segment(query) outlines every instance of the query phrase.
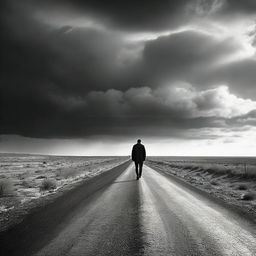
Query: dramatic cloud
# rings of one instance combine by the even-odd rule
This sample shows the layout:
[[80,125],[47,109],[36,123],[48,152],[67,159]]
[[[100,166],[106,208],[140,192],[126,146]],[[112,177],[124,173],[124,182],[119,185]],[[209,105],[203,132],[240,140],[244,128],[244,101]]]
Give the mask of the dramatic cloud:
[[146,76],[149,76],[150,80],[158,83],[164,80],[166,81],[175,80],[188,80],[194,76],[201,76],[201,73],[213,69],[218,65],[226,58],[228,58],[236,53],[241,48],[238,42],[230,38],[226,39],[217,39],[210,35],[195,31],[188,30],[183,32],[175,33],[168,36],[164,36],[146,43],[143,53],[143,66],[146,70]]
[[193,81],[203,85],[215,83],[219,84],[220,83],[225,83],[231,86],[233,91],[243,97],[248,97],[255,100],[256,98],[256,88],[255,86],[256,82],[256,78],[254,74],[256,73],[256,62],[254,58],[250,59],[246,59],[215,68],[211,70],[206,70],[201,76],[197,76]]
[[186,20],[186,10],[190,0],[172,0],[174,1],[164,0],[157,2],[152,0],[146,1],[123,1],[111,0],[106,2],[98,0],[89,0],[85,1],[79,0],[66,0],[61,3],[58,1],[39,1],[46,10],[47,8],[61,6],[64,10],[72,8],[72,11],[77,13],[79,17],[84,16],[94,17],[108,26],[120,29],[124,29],[130,31],[154,31],[158,30],[169,29],[181,24]]
[[[63,96],[51,94],[48,98],[48,102],[36,102],[31,100],[30,104],[34,106],[34,109],[23,108],[24,112],[19,109],[14,109],[22,114],[22,119],[14,118],[11,114],[7,115],[5,121],[8,125],[1,127],[1,133],[8,133],[8,131],[26,136],[31,135],[37,137],[55,137],[70,136],[76,137],[83,136],[121,134],[125,136],[132,136],[135,134],[143,134],[146,136],[171,136],[182,136],[182,130],[209,127],[225,127],[229,121],[240,117],[256,109],[256,102],[248,99],[242,99],[230,93],[228,87],[224,86],[220,86],[216,88],[202,91],[198,91],[190,85],[186,84],[177,84],[176,87],[160,87],[153,89],[147,87],[135,88],[131,88],[125,91],[110,89],[106,91],[92,91],[82,96],[63,95]],[[42,110],[45,105],[48,105],[48,109]],[[178,135],[176,130],[180,130]]]
[[209,140],[228,138],[224,143],[235,141],[240,131],[231,129],[245,129],[248,135],[255,127],[256,94],[255,65],[256,5],[253,0],[240,1],[222,0],[136,1],[54,1],[10,0],[3,2],[0,17],[2,38],[1,42],[0,111],[0,134],[41,138],[93,139],[117,136],[127,139],[137,136],[145,136],[156,139]]
[[224,0],[224,5],[223,7],[224,11],[229,11],[232,15],[234,11],[237,13],[246,13],[255,14],[256,10],[256,2],[253,0],[245,0],[241,1],[237,0]]

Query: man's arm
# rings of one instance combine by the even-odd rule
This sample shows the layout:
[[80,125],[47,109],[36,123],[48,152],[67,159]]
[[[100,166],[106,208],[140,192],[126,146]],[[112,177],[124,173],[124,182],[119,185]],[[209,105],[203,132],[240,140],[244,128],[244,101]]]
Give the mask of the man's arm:
[[132,159],[134,162],[135,156],[135,150],[133,145],[132,152]]
[[143,156],[145,162],[146,156],[146,151],[144,145],[143,148]]

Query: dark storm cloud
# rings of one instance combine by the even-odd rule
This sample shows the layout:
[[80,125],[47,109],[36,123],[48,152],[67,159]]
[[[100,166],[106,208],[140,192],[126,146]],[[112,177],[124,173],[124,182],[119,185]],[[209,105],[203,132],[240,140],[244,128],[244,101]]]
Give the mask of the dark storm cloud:
[[224,2],[223,9],[222,9],[224,13],[227,12],[231,14],[234,14],[234,12],[239,13],[255,13],[256,11],[256,2],[253,0],[242,0],[244,1],[238,0],[225,0],[227,1],[222,1]]
[[[55,8],[62,3],[55,1],[38,2],[38,8],[34,1],[10,1],[2,11],[1,20],[1,31],[2,35],[1,48],[3,55],[1,59],[0,114],[0,134],[17,134],[33,137],[80,137],[96,135],[127,135],[142,134],[154,136],[177,136],[181,130],[220,127],[225,127],[235,114],[242,115],[235,106],[249,103],[237,98],[232,106],[225,107],[225,101],[229,99],[230,94],[227,89],[220,88],[201,91],[191,85],[188,80],[202,81],[202,73],[212,70],[212,66],[221,59],[236,51],[239,46],[235,40],[229,39],[217,40],[208,34],[191,30],[160,37],[153,40],[133,42],[124,39],[123,35],[129,30],[136,31],[162,30],[183,24],[188,1],[150,1],[128,2],[112,1],[106,3],[102,1],[65,1],[65,4],[70,4],[78,13],[79,18],[83,12],[103,24],[102,27],[92,26],[87,27],[58,24],[51,24],[52,17],[46,12],[44,14],[49,23],[38,17],[37,13],[42,7],[48,9],[51,5]],[[239,62],[240,67],[229,66],[215,74],[224,79],[237,76],[243,63]],[[247,75],[254,81],[252,77],[253,67],[249,70],[244,63],[244,80]],[[185,81],[187,85],[175,83],[180,80]],[[216,77],[212,77],[211,82],[220,81]],[[170,90],[162,85],[168,83]],[[176,86],[179,90],[175,91]]]
[[147,43],[144,50],[143,55],[144,66],[147,74],[149,74],[150,81],[154,81],[159,82],[163,80],[187,80],[194,74],[200,74],[202,70],[204,70],[222,58],[224,58],[239,49],[239,45],[234,40],[228,39],[220,40],[208,35],[194,31],[186,31],[184,32],[176,33],[169,36],[164,36]]
[[[127,87],[130,82],[126,75],[130,72],[129,64],[123,65],[119,57],[121,51],[127,48],[115,34],[88,28],[77,28],[67,27],[53,28],[34,19],[27,8],[23,9],[18,3],[17,6],[8,6],[1,18],[2,32],[1,50],[3,54],[1,60],[1,85],[0,89],[1,105],[1,133],[15,133],[30,136],[53,136],[59,128],[61,135],[72,135],[72,132],[86,135],[91,128],[87,128],[87,121],[79,121],[86,119],[82,111],[75,112],[74,100],[67,101],[61,105],[59,101],[67,96],[72,97],[82,96],[92,90],[120,87]],[[77,123],[77,127],[73,127],[73,123]],[[133,47],[129,44],[128,49]]]
[[226,122],[228,126],[232,126],[234,130],[235,129],[241,127],[246,130],[247,129],[252,126],[256,126],[256,110],[253,110],[248,113],[243,115],[242,115],[226,120]]
[[[134,88],[124,92],[113,90],[109,90],[105,92],[94,91],[89,93],[83,97],[60,96],[53,98],[49,97],[40,99],[34,95],[14,97],[8,106],[8,102],[3,101],[5,109],[4,116],[1,127],[1,133],[6,134],[10,133],[19,134],[32,137],[75,137],[95,135],[122,135],[127,136],[133,134],[141,134],[155,136],[173,136],[177,129],[197,128],[208,127],[217,127],[221,124],[215,121],[219,118],[199,117],[192,117],[190,103],[185,102],[174,102],[170,105],[162,103],[166,99],[157,92],[153,92],[150,88]],[[21,101],[27,99],[27,103]]]
[[132,31],[148,31],[169,30],[187,24],[193,18],[197,16],[206,16],[214,14],[225,15],[229,14],[231,15],[239,13],[256,13],[256,4],[254,0],[246,0],[242,1],[238,0],[169,0],[154,1],[156,0],[127,1],[109,0],[111,1],[91,0],[65,0],[61,2],[52,0],[48,1],[44,1],[36,2],[45,8],[49,7],[53,7],[57,8],[61,6],[68,9],[70,7],[79,14],[85,14],[96,18],[109,26]]
[[256,86],[255,88],[256,80],[256,75],[255,77],[256,69],[256,61],[253,59],[247,58],[245,59],[224,65],[217,66],[212,69],[204,69],[204,72],[199,74],[195,74],[191,76],[191,81],[199,85],[205,86],[211,84],[223,84],[230,85],[234,93],[244,98],[248,98],[256,100]]
[[[30,79],[32,84],[33,79],[46,83],[51,83],[56,87],[61,86],[61,90],[70,89],[69,94],[73,91],[96,89],[103,86],[110,86],[109,81],[112,80],[112,83],[119,79],[123,69],[118,66],[117,59],[121,46],[118,38],[113,35],[89,29],[64,27],[57,29],[52,29],[46,26],[41,26],[32,20],[22,21],[21,25],[17,23],[16,31],[10,35],[7,27],[4,36],[5,40],[1,46],[5,55],[3,61],[7,61],[4,66],[4,75],[13,77],[13,72],[17,72],[21,79]],[[119,73],[116,73],[117,69]]]
[[94,0],[88,0],[84,1],[80,0],[66,0],[61,3],[58,1],[41,1],[41,3],[44,7],[57,5],[66,5],[66,9],[70,6],[80,13],[92,16],[102,21],[109,26],[134,31],[134,30],[151,31],[169,29],[184,23],[187,19],[185,11],[190,1],[188,0],[165,0],[157,1],[151,0],[133,1],[124,1],[112,0],[108,1]]
[[[9,12],[2,17],[2,35],[4,39],[1,43],[1,49],[4,55],[1,59],[1,85],[0,89],[1,105],[1,133],[14,133],[29,136],[70,136],[85,135],[103,132],[101,128],[103,124],[110,126],[115,124],[110,117],[102,116],[100,109],[109,108],[108,104],[89,106],[89,110],[83,108],[83,96],[93,89],[114,88],[121,85],[125,87],[125,82],[129,83],[129,79],[125,79],[118,57],[122,45],[119,39],[115,35],[90,29],[63,27],[57,29],[40,23],[29,15],[27,10],[20,9],[20,5],[5,10]],[[79,96],[82,102],[82,108],[79,103]],[[126,64],[125,71],[130,73]]]

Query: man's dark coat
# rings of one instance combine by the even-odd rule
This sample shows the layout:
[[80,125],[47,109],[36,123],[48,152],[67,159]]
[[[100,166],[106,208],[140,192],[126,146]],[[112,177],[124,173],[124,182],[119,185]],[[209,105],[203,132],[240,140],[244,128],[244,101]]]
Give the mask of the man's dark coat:
[[145,161],[146,155],[146,153],[144,145],[143,145],[139,143],[138,143],[134,145],[132,151],[132,160],[137,163],[141,163],[141,162]]

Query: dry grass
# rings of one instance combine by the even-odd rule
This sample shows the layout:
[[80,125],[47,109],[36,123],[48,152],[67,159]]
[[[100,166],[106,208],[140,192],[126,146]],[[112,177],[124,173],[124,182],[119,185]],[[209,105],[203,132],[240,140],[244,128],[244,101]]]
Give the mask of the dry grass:
[[57,178],[61,178],[68,179],[68,178],[76,176],[78,174],[71,168],[67,168],[69,169],[58,169],[56,172],[56,176]]
[[241,200],[251,201],[255,199],[256,199],[256,194],[252,192],[247,192],[249,193],[245,193],[241,196]]
[[43,180],[40,186],[40,190],[42,191],[46,191],[53,190],[58,186],[56,186],[56,182],[55,180],[46,178],[46,179]]
[[219,183],[218,182],[213,180],[213,181],[210,182],[211,184],[215,186],[219,185]]
[[0,180],[0,197],[3,197],[13,195],[13,186],[11,182],[9,182],[11,181],[7,179],[4,179]]
[[212,174],[216,176],[220,176],[225,175],[229,177],[230,178],[234,177],[238,177],[244,179],[256,179],[256,165],[234,164],[213,163],[189,162],[185,162],[187,161],[181,162],[176,162],[168,161],[164,162],[160,161],[151,161],[154,163],[163,165],[163,164],[168,166],[174,168],[190,171],[199,171],[202,173],[207,173]]
[[47,177],[44,175],[40,175],[35,178],[36,179],[45,179]]
[[32,188],[33,187],[33,183],[32,185],[31,182],[24,180],[19,184],[23,187],[28,188]]
[[238,190],[246,190],[249,188],[244,184],[239,184],[237,187]]

